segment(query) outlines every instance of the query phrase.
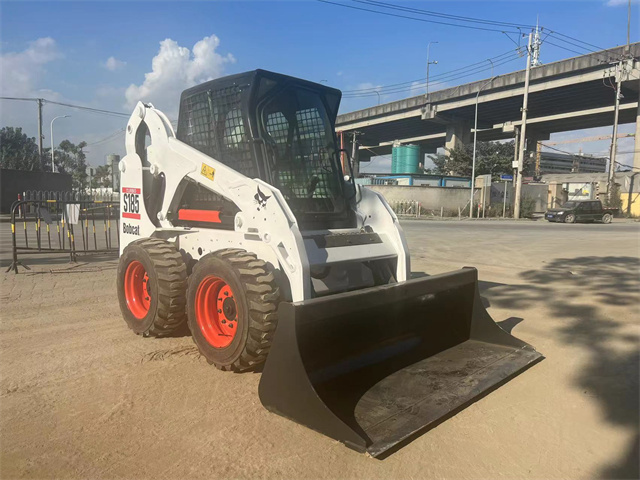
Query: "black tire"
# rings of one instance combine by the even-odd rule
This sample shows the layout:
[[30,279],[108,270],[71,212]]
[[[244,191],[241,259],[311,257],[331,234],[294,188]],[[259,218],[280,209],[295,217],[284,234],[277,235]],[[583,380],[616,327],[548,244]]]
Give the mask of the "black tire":
[[[222,370],[239,372],[252,369],[265,362],[277,324],[277,310],[280,299],[280,292],[274,276],[265,263],[253,254],[240,249],[225,249],[204,256],[197,262],[189,279],[187,298],[188,323],[193,339],[199,350],[209,363]],[[205,279],[212,276],[223,280],[231,289],[236,308],[233,313],[236,319],[235,332],[230,344],[216,348],[206,339],[196,314],[196,296]]]
[[[119,260],[117,278],[117,291],[121,312],[127,324],[136,334],[156,337],[165,336],[170,334],[186,323],[186,307],[187,268],[182,257],[173,244],[165,240],[154,238],[145,238],[131,243],[124,250]],[[136,317],[130,308],[125,290],[125,278],[128,269],[132,262],[137,262],[141,263],[148,276],[145,286],[150,298],[148,311],[143,318]]]
[[575,215],[570,213],[565,216],[564,223],[575,223],[576,219]]
[[605,213],[602,217],[602,223],[606,224],[610,224],[612,221],[613,217],[611,213]]

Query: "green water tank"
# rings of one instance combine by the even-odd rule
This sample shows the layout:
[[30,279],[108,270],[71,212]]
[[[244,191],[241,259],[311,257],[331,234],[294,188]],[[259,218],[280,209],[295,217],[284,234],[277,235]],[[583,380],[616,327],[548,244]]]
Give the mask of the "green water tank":
[[393,147],[392,154],[392,164],[391,169],[393,174],[414,174],[421,173],[419,168],[420,160],[420,147],[416,145],[398,145]]

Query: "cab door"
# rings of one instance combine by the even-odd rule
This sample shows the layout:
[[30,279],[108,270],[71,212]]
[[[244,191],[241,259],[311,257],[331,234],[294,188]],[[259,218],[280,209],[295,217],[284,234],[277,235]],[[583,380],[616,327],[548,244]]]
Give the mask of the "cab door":
[[600,201],[592,201],[591,204],[591,214],[590,216],[592,221],[597,221],[602,219],[603,211],[602,205]]
[[591,211],[590,202],[579,202],[575,210],[576,217],[576,221],[586,221],[590,219],[590,215]]

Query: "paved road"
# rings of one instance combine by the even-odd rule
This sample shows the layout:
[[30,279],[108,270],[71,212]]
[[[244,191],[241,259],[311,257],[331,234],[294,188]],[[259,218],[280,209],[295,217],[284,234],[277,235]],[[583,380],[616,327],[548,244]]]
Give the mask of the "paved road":
[[[403,221],[411,251],[413,271],[433,274],[471,265],[479,268],[481,290],[493,318],[504,328],[536,347],[547,359],[382,461],[366,458],[333,441],[264,410],[257,397],[258,374],[227,374],[209,366],[197,353],[189,336],[146,340],[130,333],[119,316],[114,283],[116,262],[109,259],[71,266],[31,259],[32,273],[2,274],[0,338],[0,473],[3,478],[187,477],[286,478],[638,478],[638,388],[640,296],[640,224],[577,225],[500,221]],[[7,239],[5,226],[0,224],[0,239]]]

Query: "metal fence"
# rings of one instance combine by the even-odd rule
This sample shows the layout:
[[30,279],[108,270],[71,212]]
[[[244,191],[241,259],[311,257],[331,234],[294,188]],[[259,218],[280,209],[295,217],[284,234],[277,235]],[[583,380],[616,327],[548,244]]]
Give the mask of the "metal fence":
[[433,209],[425,208],[422,203],[416,200],[406,200],[402,201],[391,202],[390,205],[392,209],[399,218],[433,218],[456,217],[460,219],[468,217],[468,202],[462,207],[458,207],[455,209],[448,209],[441,207],[438,209]]
[[394,202],[390,205],[398,217],[414,217],[418,218],[421,216],[421,212],[422,208],[420,202],[413,200],[409,200],[405,201],[398,201]]
[[18,272],[18,265],[30,270],[18,257],[26,254],[68,254],[70,261],[75,262],[78,254],[117,253],[119,249],[119,203],[108,201],[94,201],[46,199],[39,200],[19,200],[13,203],[11,209],[12,255],[12,263],[6,271]]
[[47,200],[54,200],[62,202],[105,202],[119,202],[119,192],[113,192],[109,189],[93,189],[86,191],[55,191],[29,190],[25,191],[17,200],[32,200],[36,201]]

